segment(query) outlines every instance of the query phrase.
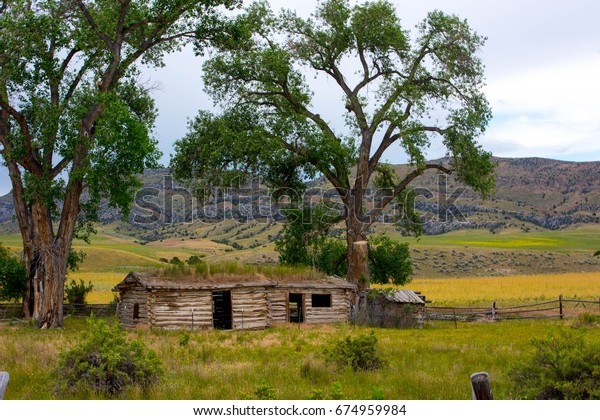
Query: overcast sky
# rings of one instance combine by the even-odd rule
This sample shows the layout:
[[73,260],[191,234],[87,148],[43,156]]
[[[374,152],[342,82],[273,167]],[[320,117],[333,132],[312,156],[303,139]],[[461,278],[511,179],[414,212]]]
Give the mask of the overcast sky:
[[[600,160],[600,26],[597,21],[600,14],[600,3],[596,0],[501,0],[421,0],[417,1],[391,0],[397,6],[404,28],[412,28],[426,16],[427,12],[436,9],[466,18],[473,29],[488,38],[481,55],[486,66],[487,85],[485,91],[493,111],[493,119],[484,136],[479,139],[484,148],[501,157],[541,157],[577,161]],[[146,72],[147,83],[158,86],[154,93],[159,111],[155,134],[164,153],[162,162],[166,164],[172,151],[172,143],[184,135],[188,118],[194,117],[199,109],[209,109],[213,104],[203,91],[201,79],[201,61],[190,48],[167,58],[165,68]],[[289,1],[269,0],[275,10],[283,7],[295,9],[302,15],[307,16],[317,4],[316,0]],[[0,169],[0,195],[8,192],[10,188],[5,168]],[[321,95],[334,95],[333,100],[339,100],[340,95],[330,86],[320,86]],[[428,154],[431,158],[443,156],[443,147],[433,145]],[[392,153],[386,157],[395,163],[403,163],[402,153]]]

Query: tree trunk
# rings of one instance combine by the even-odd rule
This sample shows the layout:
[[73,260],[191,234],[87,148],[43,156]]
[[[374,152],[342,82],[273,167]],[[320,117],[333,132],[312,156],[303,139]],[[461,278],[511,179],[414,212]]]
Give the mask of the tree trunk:
[[358,310],[366,301],[363,297],[370,286],[368,264],[368,244],[366,240],[366,236],[363,232],[363,223],[353,210],[355,206],[348,206],[349,211],[346,218],[347,236],[347,251],[348,271],[347,280],[357,285],[357,294],[355,300],[355,304]]

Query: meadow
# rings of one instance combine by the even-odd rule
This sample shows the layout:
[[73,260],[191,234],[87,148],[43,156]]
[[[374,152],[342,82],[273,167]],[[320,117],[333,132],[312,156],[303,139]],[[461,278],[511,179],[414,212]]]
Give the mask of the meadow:
[[[163,362],[165,377],[146,396],[132,389],[123,398],[180,399],[242,399],[255,397],[254,392],[261,383],[267,383],[278,399],[307,399],[320,392],[325,397],[329,396],[333,384],[338,383],[344,399],[471,399],[469,375],[483,370],[489,372],[495,397],[502,399],[513,398],[509,373],[514,363],[532,352],[531,338],[544,337],[549,330],[562,327],[572,328],[571,321],[540,320],[507,322],[493,324],[459,323],[456,329],[452,323],[431,324],[420,330],[374,329],[388,366],[372,372],[358,372],[333,366],[325,360],[324,349],[340,338],[368,333],[370,329],[348,325],[320,326],[287,326],[258,331],[207,331],[190,333],[189,341],[182,345],[185,332],[138,330],[129,332],[130,338],[137,338],[156,351]],[[55,365],[59,351],[72,346],[85,326],[85,320],[68,318],[64,330],[40,331],[21,323],[16,325],[0,324],[0,369],[11,371],[11,380],[6,399],[53,399],[53,382],[50,374]],[[587,327],[589,340],[600,341],[600,327]],[[83,394],[73,398],[95,398],[99,396]]]
[[[495,397],[513,398],[509,373],[514,363],[532,352],[531,340],[557,328],[570,328],[579,321],[571,319],[477,323],[430,322],[421,330],[373,329],[389,365],[377,371],[357,373],[332,366],[324,359],[324,351],[335,340],[371,331],[350,325],[312,326],[283,326],[260,331],[212,331],[192,332],[186,345],[182,345],[186,333],[143,329],[128,332],[129,337],[140,339],[157,352],[164,364],[165,378],[146,395],[132,389],[124,398],[183,399],[235,399],[252,398],[257,387],[265,381],[279,399],[305,399],[319,394],[327,397],[335,383],[346,399],[470,399],[469,374],[483,370],[490,373]],[[403,287],[420,291],[436,305],[487,306],[494,300],[501,306],[554,299],[560,294],[572,298],[597,300],[600,295],[600,269],[592,255],[599,247],[600,227],[588,227],[565,231],[529,233],[510,231],[493,234],[481,231],[455,233],[418,239],[401,238],[410,242],[416,263],[427,268],[411,282]],[[211,263],[227,267],[250,261],[259,270],[266,270],[275,258],[272,244],[239,250],[202,238],[177,238],[145,244],[105,228],[88,244],[77,242],[76,248],[85,252],[87,257],[80,270],[70,274],[70,278],[93,282],[95,288],[88,298],[89,303],[108,303],[115,298],[111,290],[130,271],[169,268],[164,261],[176,256],[183,261],[194,254]],[[0,369],[12,372],[6,399],[53,399],[53,382],[50,374],[56,363],[59,352],[74,345],[86,324],[86,320],[67,317],[64,330],[40,331],[23,322],[0,322]],[[0,237],[0,241],[17,251],[20,246],[20,237],[13,235]],[[600,341],[600,327],[592,323],[586,327],[589,339]],[[99,396],[83,394],[74,398],[95,398]],[[530,275],[545,269],[550,273]],[[450,274],[451,264],[459,267]],[[494,276],[485,275],[493,267]]]

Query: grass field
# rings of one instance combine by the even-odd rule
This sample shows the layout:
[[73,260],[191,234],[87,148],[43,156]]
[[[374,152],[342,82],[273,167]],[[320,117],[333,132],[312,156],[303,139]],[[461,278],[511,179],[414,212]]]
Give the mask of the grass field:
[[600,296],[600,273],[573,273],[567,274],[516,276],[441,279],[415,279],[407,286],[412,289],[420,291],[429,299],[433,300],[432,304],[446,306],[459,306],[466,305],[477,306],[482,305],[486,307],[495,301],[503,306],[521,303],[552,300],[557,299],[560,294],[567,298],[586,300],[598,300]]
[[[353,336],[370,330],[350,326],[280,327],[261,331],[229,332],[214,331],[192,333],[187,346],[179,345],[184,333],[141,330],[130,332],[130,338],[140,338],[161,357],[167,375],[147,396],[154,399],[240,399],[251,397],[258,384],[264,380],[274,389],[278,399],[305,399],[316,390],[322,390],[326,395],[334,382],[339,382],[345,399],[369,399],[373,393],[382,393],[386,399],[471,399],[469,374],[484,370],[490,373],[494,394],[499,399],[511,398],[511,385],[508,374],[514,362],[532,351],[531,337],[544,337],[549,329],[567,325],[567,321],[542,321],[509,322],[493,324],[459,324],[457,330],[450,324],[433,325],[421,330],[374,329],[389,366],[378,371],[354,373],[350,370],[340,370],[325,361],[322,351],[334,341],[349,335]],[[10,370],[11,380],[6,399],[47,399],[53,396],[50,373],[55,365],[58,352],[73,345],[85,324],[85,319],[67,319],[66,328],[52,331],[40,331],[22,324],[14,326],[0,324],[0,370]],[[589,328],[589,340],[600,340],[600,328]],[[141,398],[139,394],[131,391],[126,398]]]

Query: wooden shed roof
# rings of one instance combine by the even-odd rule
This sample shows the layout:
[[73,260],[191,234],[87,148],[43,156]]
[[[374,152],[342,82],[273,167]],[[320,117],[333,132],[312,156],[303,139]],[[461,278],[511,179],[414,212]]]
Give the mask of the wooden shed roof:
[[231,289],[249,287],[305,288],[336,289],[354,289],[355,286],[344,279],[337,277],[329,277],[318,280],[313,280],[291,279],[288,281],[279,279],[276,281],[268,279],[260,274],[246,275],[216,274],[209,277],[188,277],[171,279],[158,276],[152,273],[140,273],[130,272],[123,281],[116,285],[113,289],[115,292],[139,285],[151,290],[204,290]]

